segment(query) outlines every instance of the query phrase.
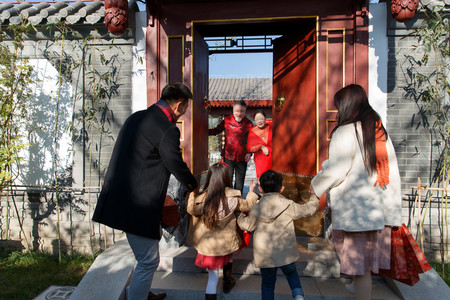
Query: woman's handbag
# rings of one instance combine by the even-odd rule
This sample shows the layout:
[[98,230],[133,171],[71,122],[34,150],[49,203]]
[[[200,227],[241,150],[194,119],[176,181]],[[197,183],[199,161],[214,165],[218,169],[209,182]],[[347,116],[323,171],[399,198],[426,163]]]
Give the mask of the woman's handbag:
[[374,275],[391,278],[406,284],[412,286],[419,281],[419,274],[427,271],[431,269],[431,267],[427,261],[423,253],[404,223],[402,226],[397,228],[393,227],[391,231],[391,268],[387,270],[380,269],[378,274]]

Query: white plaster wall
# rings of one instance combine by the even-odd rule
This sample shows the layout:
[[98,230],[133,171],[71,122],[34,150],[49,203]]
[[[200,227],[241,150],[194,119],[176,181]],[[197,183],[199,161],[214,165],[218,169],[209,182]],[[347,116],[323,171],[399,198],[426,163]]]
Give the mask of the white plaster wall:
[[70,84],[63,82],[60,92],[58,88],[58,71],[45,59],[30,59],[29,63],[34,69],[33,78],[35,82],[32,86],[33,94],[28,103],[28,113],[26,127],[24,137],[24,142],[32,145],[23,151],[22,156],[26,159],[21,163],[20,175],[18,179],[18,184],[33,185],[53,185],[54,159],[54,134],[56,122],[56,110],[58,94],[60,94],[59,103],[59,119],[57,139],[57,146],[58,158],[57,167],[60,174],[73,163],[71,135],[68,130],[68,126],[72,120],[73,111],[72,104],[72,89]]
[[133,55],[132,78],[132,111],[133,113],[137,111],[142,110],[147,108],[146,75],[146,61],[145,57],[146,47],[146,30],[147,18],[146,11],[141,12],[136,12],[136,44],[133,48]]
[[373,3],[369,5],[369,88],[368,95],[370,103],[372,106],[380,115],[384,124],[386,125],[387,111],[387,75],[388,53],[388,41],[386,33],[387,16],[386,13],[386,3]]

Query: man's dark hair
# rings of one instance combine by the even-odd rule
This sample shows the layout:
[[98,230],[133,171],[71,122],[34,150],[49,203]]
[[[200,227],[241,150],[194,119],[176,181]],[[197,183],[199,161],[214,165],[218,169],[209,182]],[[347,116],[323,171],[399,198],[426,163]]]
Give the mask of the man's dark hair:
[[170,84],[169,84],[164,87],[161,93],[161,99],[165,100],[167,103],[172,104],[176,102],[179,102],[181,98],[183,103],[184,103],[189,100],[187,99],[192,99],[193,96],[189,88],[185,85],[179,82],[175,82]]
[[243,100],[236,100],[233,104],[233,109],[234,107],[234,106],[239,105],[245,108],[247,108],[247,105],[245,101]]
[[281,174],[272,170],[268,170],[261,175],[260,180],[260,185],[264,193],[278,192],[281,190],[282,186],[283,178]]

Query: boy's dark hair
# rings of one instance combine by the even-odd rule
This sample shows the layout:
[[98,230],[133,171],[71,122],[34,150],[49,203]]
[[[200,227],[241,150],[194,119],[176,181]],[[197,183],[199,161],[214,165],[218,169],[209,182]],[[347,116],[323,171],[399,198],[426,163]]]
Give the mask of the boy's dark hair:
[[179,102],[180,98],[184,104],[188,99],[192,99],[193,96],[189,88],[185,85],[179,82],[175,82],[170,84],[169,84],[164,87],[161,93],[161,99],[165,100],[167,103],[172,104],[175,102]]
[[278,192],[281,190],[282,186],[283,178],[281,174],[272,170],[268,170],[261,175],[260,180],[260,186],[264,192],[265,193]]

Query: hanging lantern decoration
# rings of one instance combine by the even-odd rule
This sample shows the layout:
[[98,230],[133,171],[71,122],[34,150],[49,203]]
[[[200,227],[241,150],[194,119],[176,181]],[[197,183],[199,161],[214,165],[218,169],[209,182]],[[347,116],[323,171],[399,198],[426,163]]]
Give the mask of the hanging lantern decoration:
[[419,0],[392,0],[391,3],[391,13],[394,19],[399,22],[403,23],[408,21],[412,19],[415,14],[419,4]]
[[105,3],[105,16],[104,21],[106,26],[111,33],[115,35],[122,35],[126,30],[128,26],[128,14],[127,16],[128,8],[128,4],[127,0],[105,0],[104,5]]

